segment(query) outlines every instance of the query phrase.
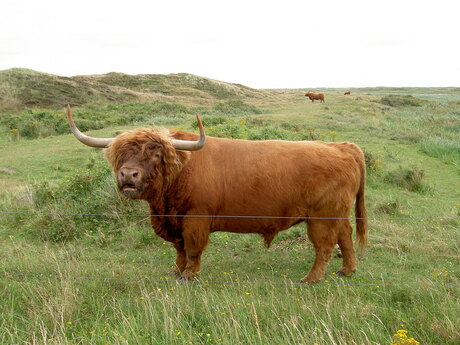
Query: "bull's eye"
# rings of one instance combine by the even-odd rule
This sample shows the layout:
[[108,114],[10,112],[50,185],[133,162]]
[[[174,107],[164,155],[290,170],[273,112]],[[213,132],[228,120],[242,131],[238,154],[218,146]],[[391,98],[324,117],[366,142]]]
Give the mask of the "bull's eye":
[[151,151],[155,151],[159,149],[160,147],[160,145],[158,144],[148,144],[147,147],[148,150]]

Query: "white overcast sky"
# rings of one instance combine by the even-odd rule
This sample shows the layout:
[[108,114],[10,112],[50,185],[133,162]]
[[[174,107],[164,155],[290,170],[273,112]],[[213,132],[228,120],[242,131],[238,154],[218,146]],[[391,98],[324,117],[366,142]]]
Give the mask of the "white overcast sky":
[[382,86],[460,86],[460,0],[454,0],[340,0],[297,0],[234,0],[230,1],[208,0],[149,0],[102,1],[94,0],[0,0],[0,70],[19,67],[65,76],[119,72],[130,74],[164,74],[185,72],[229,82],[239,83],[256,88],[292,88]]

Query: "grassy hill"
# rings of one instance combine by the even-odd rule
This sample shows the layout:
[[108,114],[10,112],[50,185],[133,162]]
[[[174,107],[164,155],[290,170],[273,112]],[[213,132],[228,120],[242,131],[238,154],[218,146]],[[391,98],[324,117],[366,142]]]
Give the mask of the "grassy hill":
[[[460,301],[460,109],[459,90],[454,88],[400,89],[352,89],[351,96],[343,96],[343,89],[325,89],[326,103],[312,103],[303,96],[304,90],[254,90],[190,75],[134,76],[112,73],[106,75],[65,78],[24,70],[1,71],[0,91],[8,89],[20,112],[2,110],[0,117],[0,326],[0,344],[262,344],[375,345],[416,344],[406,339],[412,337],[422,344],[456,345],[460,336],[458,329]],[[127,200],[117,193],[112,174],[100,151],[80,144],[68,132],[63,105],[67,102],[80,105],[74,108],[75,123],[91,135],[112,136],[124,129],[154,125],[197,131],[193,113],[200,111],[208,135],[228,138],[299,140],[353,141],[365,151],[368,177],[366,190],[370,229],[368,252],[360,258],[356,274],[346,279],[335,274],[340,265],[339,259],[332,259],[322,282],[314,285],[299,285],[298,281],[313,262],[313,249],[306,237],[305,224],[300,224],[279,234],[267,250],[259,237],[250,234],[214,233],[203,257],[200,283],[179,284],[171,272],[176,251],[154,234],[149,223],[147,203]],[[19,85],[28,85],[30,98],[20,96]],[[25,103],[26,99],[49,100],[51,105]]]
[[19,112],[27,108],[42,108],[57,109],[62,108],[69,103],[75,106],[79,106],[91,104],[100,104],[135,102],[145,103],[155,101],[174,103],[202,105],[209,105],[221,100],[236,99],[251,99],[255,100],[275,97],[270,91],[252,89],[242,85],[228,83],[184,73],[180,74],[160,75],[129,75],[121,73],[110,73],[102,75],[97,75],[66,77],[37,72],[32,70],[16,68],[0,71],[0,112]]

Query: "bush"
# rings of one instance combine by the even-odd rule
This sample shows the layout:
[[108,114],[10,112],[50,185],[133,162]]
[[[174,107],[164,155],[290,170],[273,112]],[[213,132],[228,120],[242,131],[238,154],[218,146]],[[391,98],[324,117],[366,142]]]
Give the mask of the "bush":
[[96,233],[100,237],[116,239],[121,234],[121,230],[129,225],[130,221],[129,217],[122,217],[121,214],[126,215],[143,213],[148,214],[138,202],[126,199],[117,192],[115,182],[107,163],[101,160],[90,160],[86,167],[68,176],[58,183],[53,185],[45,180],[35,182],[31,187],[33,203],[28,214],[17,218],[14,225],[19,228],[24,227],[28,233],[45,241],[58,242],[64,242],[80,238],[84,235],[92,236]]
[[382,97],[379,102],[379,103],[393,107],[415,106],[421,106],[424,102],[420,99],[414,98],[413,96],[409,95],[389,95]]
[[31,139],[41,137],[46,137],[51,135],[69,133],[68,125],[63,114],[55,111],[30,110],[19,115],[13,115],[3,114],[0,118],[0,124],[10,130],[17,130],[17,136]]
[[[206,115],[201,117],[202,123],[205,128],[205,129],[215,127],[215,126],[224,124],[228,122],[227,118],[222,116],[212,116]],[[191,124],[192,128],[196,129],[198,128],[198,124],[196,120],[194,119]]]
[[382,166],[380,158],[378,154],[375,154],[365,150],[363,150],[363,151],[365,158],[366,169],[367,173],[373,175],[379,175],[382,169]]
[[245,137],[246,127],[239,124],[235,122],[225,122],[214,127],[208,128],[207,132],[211,136],[236,139]]
[[399,167],[397,170],[388,173],[385,177],[385,182],[392,184],[401,188],[403,188],[413,192],[417,192],[422,193],[430,191],[430,188],[424,183],[425,171],[416,167],[406,168]]
[[400,202],[397,200],[393,201],[386,202],[377,206],[376,211],[378,213],[391,215],[395,215],[400,213]]
[[274,126],[269,126],[265,127],[252,129],[248,132],[248,139],[253,140],[271,140],[276,139],[285,140],[289,140],[291,136],[291,132],[288,131]]
[[[280,124],[270,123],[263,119],[248,116],[242,119],[237,119],[229,117],[205,115],[202,119],[203,124],[208,135],[212,136],[237,139],[237,138],[253,140],[290,140],[294,141],[307,140],[318,140],[326,135],[319,133],[315,127],[299,124],[291,124],[284,122]],[[327,134],[334,139],[337,133],[332,131]],[[195,130],[198,126],[196,121],[192,121],[191,125]]]
[[[189,107],[179,104],[174,104],[157,101],[149,103],[138,103],[112,104],[102,107],[87,106],[73,110],[76,125],[83,132],[90,130],[100,129],[105,127],[131,124],[139,122],[147,123],[152,122],[171,123],[170,119],[184,119],[186,114],[193,114],[197,112],[207,115],[217,115],[217,117],[209,116],[204,121],[206,127],[225,123],[225,115],[249,115],[263,113],[257,106],[250,105],[238,100],[232,100],[219,103],[210,108],[198,107]],[[16,138],[22,137],[30,139],[70,133],[69,128],[64,111],[38,110],[29,110],[19,115],[0,114],[0,125],[9,130],[18,130]],[[197,128],[196,120],[193,120],[193,127]]]

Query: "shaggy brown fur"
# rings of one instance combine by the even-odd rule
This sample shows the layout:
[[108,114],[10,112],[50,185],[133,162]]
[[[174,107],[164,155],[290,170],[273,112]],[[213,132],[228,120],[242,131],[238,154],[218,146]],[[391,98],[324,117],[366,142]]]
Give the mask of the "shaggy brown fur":
[[314,101],[315,100],[320,100],[321,103],[325,102],[324,101],[324,94],[322,93],[315,93],[309,92],[304,95],[309,98],[313,103]]
[[[157,234],[174,245],[177,251],[176,270],[184,279],[193,280],[200,269],[201,254],[207,246],[210,233],[217,231],[260,234],[268,247],[277,233],[307,219],[308,235],[315,248],[316,257],[312,269],[302,280],[309,283],[321,280],[335,244],[339,245],[344,258],[339,273],[349,276],[357,268],[352,239],[352,229],[349,218],[352,205],[356,198],[355,213],[357,219],[357,236],[359,247],[363,248],[367,241],[367,216],[365,204],[365,166],[363,152],[353,143],[343,143],[233,140],[208,137],[206,144],[201,150],[192,152],[176,151],[170,143],[170,139],[197,140],[197,135],[178,131],[140,129],[120,134],[105,151],[105,156],[114,169],[121,191],[125,188],[122,173],[124,168],[132,174],[136,193],[129,196],[146,200],[150,204],[152,226]],[[182,217],[164,217],[155,215],[179,215]]]

